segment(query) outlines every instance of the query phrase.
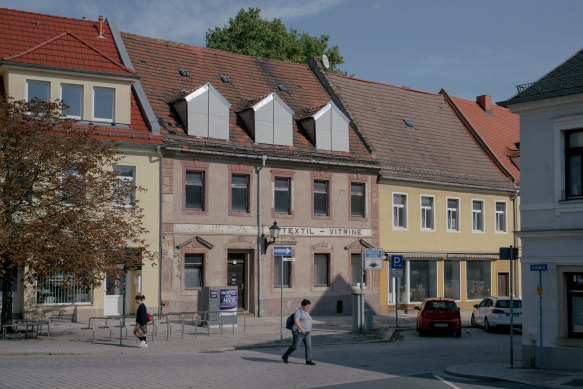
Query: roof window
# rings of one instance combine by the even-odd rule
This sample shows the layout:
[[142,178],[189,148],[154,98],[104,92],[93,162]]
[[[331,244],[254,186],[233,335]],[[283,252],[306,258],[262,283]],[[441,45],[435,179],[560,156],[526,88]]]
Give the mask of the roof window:
[[184,77],[189,77],[189,74],[187,70],[183,69],[178,69],[180,75]]
[[277,87],[280,91],[287,91],[286,87],[282,84],[278,84]]
[[230,78],[226,75],[221,75],[220,77],[223,82],[225,83],[229,83],[231,82]]
[[407,127],[414,128],[415,126],[413,122],[409,119],[408,118],[404,118],[403,120]]

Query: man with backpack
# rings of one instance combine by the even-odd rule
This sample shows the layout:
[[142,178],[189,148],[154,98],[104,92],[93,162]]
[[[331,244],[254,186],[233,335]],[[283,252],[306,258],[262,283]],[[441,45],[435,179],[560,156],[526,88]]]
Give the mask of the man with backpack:
[[294,323],[291,329],[293,337],[293,343],[287,350],[282,357],[281,357],[284,363],[288,363],[288,358],[298,347],[300,342],[304,342],[305,350],[306,365],[316,365],[316,363],[312,361],[311,338],[310,333],[312,326],[312,319],[308,312],[311,306],[311,302],[305,298],[301,303],[301,307],[296,310],[294,314]]

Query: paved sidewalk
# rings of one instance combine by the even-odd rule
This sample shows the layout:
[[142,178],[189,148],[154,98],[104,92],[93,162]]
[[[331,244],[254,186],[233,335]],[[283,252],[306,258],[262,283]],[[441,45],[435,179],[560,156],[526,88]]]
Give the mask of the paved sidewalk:
[[[95,328],[95,341],[91,342],[92,330],[83,329],[88,323],[51,322],[51,336],[44,335],[33,339],[12,339],[0,340],[0,356],[29,355],[55,355],[138,354],[151,350],[158,354],[203,353],[223,352],[238,349],[246,349],[276,347],[283,347],[291,344],[291,333],[285,329],[281,330],[279,317],[247,317],[243,327],[243,320],[239,316],[237,328],[225,324],[222,335],[218,327],[212,327],[209,332],[206,328],[196,327],[186,323],[182,336],[182,326],[174,321],[169,328],[166,324],[157,324],[157,333],[152,337],[154,330],[150,325],[148,338],[149,349],[138,349],[136,339],[132,333],[132,320],[128,321],[127,338],[124,330],[120,345],[120,327],[113,328],[111,340],[107,329]],[[525,369],[516,366],[512,369],[507,365],[481,363],[452,366],[444,370],[448,374],[462,377],[516,382],[535,386],[556,388],[583,387],[583,372],[577,372]],[[399,337],[395,329],[395,316],[375,316],[373,322],[373,330],[363,334],[352,334],[352,316],[314,316],[312,339],[314,346],[322,345],[376,342],[390,342]],[[399,313],[398,324],[399,329],[410,331],[415,329],[415,314]],[[462,317],[465,327],[469,327],[469,314]]]

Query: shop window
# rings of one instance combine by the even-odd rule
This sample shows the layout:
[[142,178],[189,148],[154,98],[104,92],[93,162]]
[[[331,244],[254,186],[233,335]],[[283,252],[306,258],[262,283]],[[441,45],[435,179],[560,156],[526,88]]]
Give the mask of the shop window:
[[409,269],[409,302],[421,302],[426,298],[437,297],[437,261],[433,260],[411,260],[407,261]]
[[444,260],[444,298],[450,298],[456,300],[460,300],[460,260]]
[[204,257],[203,254],[198,254],[185,254],[184,259],[184,283],[185,289],[198,289],[203,287],[203,261]]
[[74,285],[73,277],[66,274],[55,273],[50,275],[46,278],[39,278],[37,282],[36,301],[37,305],[67,305],[87,303],[91,303],[91,292],[89,289]]
[[474,300],[481,299],[491,295],[491,262],[484,260],[477,260],[473,261],[467,261],[466,264],[467,282],[466,280],[467,288],[467,300]]
[[329,286],[329,254],[314,254],[314,286]]

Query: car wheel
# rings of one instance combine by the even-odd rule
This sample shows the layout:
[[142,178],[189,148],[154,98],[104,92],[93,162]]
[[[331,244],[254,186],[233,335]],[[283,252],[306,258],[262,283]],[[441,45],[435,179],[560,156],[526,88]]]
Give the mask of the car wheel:
[[419,327],[418,333],[419,331],[419,336],[422,337],[424,337],[426,334],[425,330],[424,330],[420,328]]
[[472,327],[476,327],[476,323],[474,315],[472,313],[471,320],[471,325]]
[[487,318],[485,318],[484,321],[484,329],[486,332],[490,332],[491,331],[491,327],[490,326]]

